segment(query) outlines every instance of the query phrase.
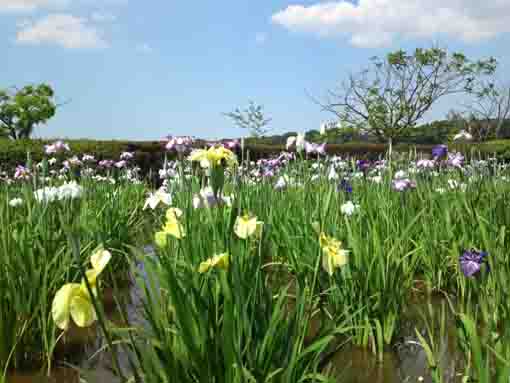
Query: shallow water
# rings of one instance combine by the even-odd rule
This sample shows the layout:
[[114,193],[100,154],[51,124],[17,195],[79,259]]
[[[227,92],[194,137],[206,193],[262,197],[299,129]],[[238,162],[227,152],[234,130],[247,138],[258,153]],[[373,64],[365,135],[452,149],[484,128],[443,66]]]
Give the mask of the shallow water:
[[[415,327],[425,336],[425,324],[422,317],[432,309],[432,315],[440,312],[441,308],[448,314],[449,310],[445,300],[439,297],[430,297],[426,299],[419,299],[412,303],[404,314],[406,319],[395,346],[387,349],[382,356],[382,361],[369,350],[351,346],[346,346],[331,356],[325,368],[342,383],[373,383],[414,382],[433,383],[428,371],[426,355],[415,334]],[[105,344],[98,327],[87,330],[71,331],[66,343],[76,346],[66,359],[66,363],[61,363],[52,372],[50,377],[27,373],[8,374],[7,383],[116,383],[121,381],[113,374],[112,356],[110,352],[95,352]],[[440,365],[445,373],[445,383],[461,383],[461,377],[455,372],[461,370],[460,359],[456,349],[455,326],[451,315],[446,315],[446,331],[442,336],[434,338],[439,342]],[[127,323],[143,323],[138,315],[141,311],[141,291],[134,285],[129,289],[122,290],[117,296],[125,309],[127,316]],[[115,304],[106,305],[108,319],[120,327],[124,326],[126,322],[115,308]],[[119,349],[119,361],[126,374],[129,366],[127,355]],[[144,273],[142,264],[138,270]]]
[[[87,329],[71,327],[56,349],[57,366],[52,369],[49,377],[43,372],[38,371],[30,372],[12,372],[7,375],[7,383],[121,383],[120,379],[116,376],[111,352],[107,351],[98,352],[106,343],[99,327],[95,325]],[[103,294],[103,303],[106,315],[109,321],[120,327],[126,327],[126,323],[142,323],[139,317],[141,302],[141,291],[135,284],[130,287],[120,289],[114,294],[112,289],[104,289]],[[125,373],[129,364],[126,353],[118,349],[119,362]],[[138,271],[144,276],[143,265],[138,265]],[[65,353],[65,361],[58,357]],[[123,307],[122,314],[118,308],[118,304]]]
[[385,351],[382,356],[382,362],[370,350],[351,346],[342,349],[333,356],[328,366],[333,371],[339,382],[346,383],[373,383],[414,382],[433,383],[429,372],[426,354],[419,342],[415,333],[416,328],[427,339],[425,335],[425,323],[422,315],[431,317],[429,313],[432,309],[432,315],[438,315],[441,309],[445,310],[445,332],[439,337],[434,337],[439,343],[439,363],[444,374],[444,383],[460,383],[462,377],[455,372],[461,369],[461,356],[457,351],[454,319],[449,310],[446,300],[440,297],[430,297],[414,302],[404,313],[405,320],[401,333],[397,335],[398,340],[395,345]]

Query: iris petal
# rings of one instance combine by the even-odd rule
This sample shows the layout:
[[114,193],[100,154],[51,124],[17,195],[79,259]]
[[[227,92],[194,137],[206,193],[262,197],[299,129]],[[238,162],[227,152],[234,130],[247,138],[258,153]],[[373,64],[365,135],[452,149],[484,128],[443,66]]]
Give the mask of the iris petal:
[[166,247],[167,243],[167,233],[163,231],[159,231],[161,232],[156,232],[155,237],[155,242],[158,247],[162,248]]
[[198,272],[202,274],[203,273],[207,272],[212,266],[212,264],[211,259],[209,259],[205,261],[200,263],[199,267]]
[[104,269],[107,265],[111,259],[111,253],[108,251],[103,249],[98,251],[91,256],[91,263],[93,267],[93,269],[97,271],[97,275],[99,275]]
[[70,305],[70,313],[73,320],[78,327],[88,327],[92,325],[96,319],[96,315],[93,304],[91,302],[87,297],[82,294],[76,294],[72,299]]
[[257,231],[258,222],[256,217],[243,216],[237,218],[234,227],[234,231],[237,236],[242,239],[246,239],[252,235]]
[[179,239],[185,237],[185,232],[183,227],[179,222],[175,221],[168,221],[164,227],[163,230],[166,234],[169,234]]
[[463,272],[465,276],[470,277],[477,273],[481,269],[481,265],[477,262],[473,260],[469,260],[467,261],[461,261],[461,267]]
[[208,271],[209,269],[214,268],[221,268],[225,270],[227,270],[229,266],[229,257],[228,253],[221,253],[210,258],[200,264],[199,267],[198,272],[200,273],[204,273]]
[[53,300],[52,305],[52,317],[57,327],[63,330],[67,330],[69,326],[70,322],[70,316],[71,304],[73,297],[77,294],[80,289],[80,285],[75,283],[69,283],[61,287],[57,292]]

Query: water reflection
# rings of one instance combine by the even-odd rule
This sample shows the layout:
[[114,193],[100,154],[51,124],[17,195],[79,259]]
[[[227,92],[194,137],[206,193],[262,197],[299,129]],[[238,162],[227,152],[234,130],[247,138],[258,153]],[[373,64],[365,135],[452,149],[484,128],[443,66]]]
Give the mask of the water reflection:
[[[462,371],[462,358],[457,348],[457,344],[455,335],[456,331],[454,319],[446,300],[437,296],[424,298],[412,303],[403,314],[405,321],[395,346],[390,348],[383,353],[381,362],[370,350],[354,347],[347,347],[337,352],[332,358],[328,366],[333,372],[338,381],[344,383],[369,383],[418,382],[429,383],[433,382],[428,369],[426,353],[420,344],[415,333],[415,328],[428,340],[427,329],[427,323],[434,333],[434,340],[438,346],[438,356],[440,371],[444,371],[444,383],[461,383],[461,378],[456,371]],[[441,324],[439,318],[444,314],[444,328],[441,334]]]
[[38,373],[20,373],[12,374],[8,375],[7,380],[8,383],[75,383],[80,383],[79,374],[77,371],[70,368],[59,368],[52,371],[52,376],[50,377],[45,376]]

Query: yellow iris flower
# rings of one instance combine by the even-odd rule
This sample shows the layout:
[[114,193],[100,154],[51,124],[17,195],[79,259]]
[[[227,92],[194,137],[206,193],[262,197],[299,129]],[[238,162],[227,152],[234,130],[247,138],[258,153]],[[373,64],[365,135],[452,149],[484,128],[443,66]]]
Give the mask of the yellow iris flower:
[[217,255],[216,255],[203,262],[199,265],[198,272],[202,274],[206,272],[212,268],[216,268],[217,267],[222,269],[227,270],[229,266],[229,257],[228,253],[222,253]]
[[178,208],[169,208],[166,212],[166,219],[169,221],[177,221],[183,214],[182,210]]
[[167,243],[168,234],[178,239],[183,239],[186,235],[185,230],[183,226],[179,221],[179,220],[183,213],[181,209],[177,208],[169,208],[166,213],[166,222],[161,231],[157,232],[155,235],[155,242],[158,247],[166,247]]
[[[69,328],[71,318],[78,327],[88,327],[92,325],[97,318],[92,301],[92,298],[89,293],[84,280],[81,284],[73,283],[64,284],[57,292],[52,303],[52,317],[57,327],[65,331]],[[91,258],[92,269],[86,270],[86,277],[94,295],[96,293],[97,279],[109,262],[111,258],[111,252],[102,249],[93,254]]]
[[169,221],[171,220],[167,221],[163,228],[163,232],[174,237],[178,239],[184,238],[186,236],[185,231],[183,226],[179,221],[175,220],[176,221]]
[[319,238],[319,243],[323,253],[322,264],[324,270],[331,276],[332,276],[336,268],[340,268],[344,266],[348,263],[348,255],[349,251],[342,249],[342,243],[338,240],[332,237],[328,237],[325,233],[321,232]]
[[255,235],[260,236],[262,233],[263,223],[262,221],[258,221],[256,216],[251,216],[245,213],[245,215],[237,217],[234,226],[234,231],[237,236],[242,239],[246,239],[251,236]]
[[204,168],[214,167],[223,165],[222,164],[224,160],[228,167],[234,167],[237,163],[237,159],[234,153],[228,149],[223,146],[213,146],[208,149],[199,149],[195,150],[190,154],[189,159],[191,161],[200,162],[201,166]]

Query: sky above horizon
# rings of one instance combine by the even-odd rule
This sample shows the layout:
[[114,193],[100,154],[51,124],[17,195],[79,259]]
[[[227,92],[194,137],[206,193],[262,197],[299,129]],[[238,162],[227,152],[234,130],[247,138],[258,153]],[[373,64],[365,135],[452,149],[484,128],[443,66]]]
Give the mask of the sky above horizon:
[[[51,85],[62,105],[49,123],[36,129],[36,137],[156,140],[168,135],[189,135],[206,138],[239,137],[244,133],[222,114],[247,105],[250,100],[263,105],[272,122],[272,133],[318,129],[321,122],[333,119],[310,100],[309,94],[319,98],[349,75],[365,67],[370,57],[401,48],[410,50],[439,43],[474,58],[493,56],[500,62],[499,76],[510,81],[505,72],[510,66],[510,0],[361,0],[357,1],[279,0],[270,1],[228,0],[220,2],[107,0],[0,0],[0,47],[3,59],[0,63],[0,88],[44,82]],[[426,118],[443,118],[449,108],[456,106],[454,99],[437,106]]]

